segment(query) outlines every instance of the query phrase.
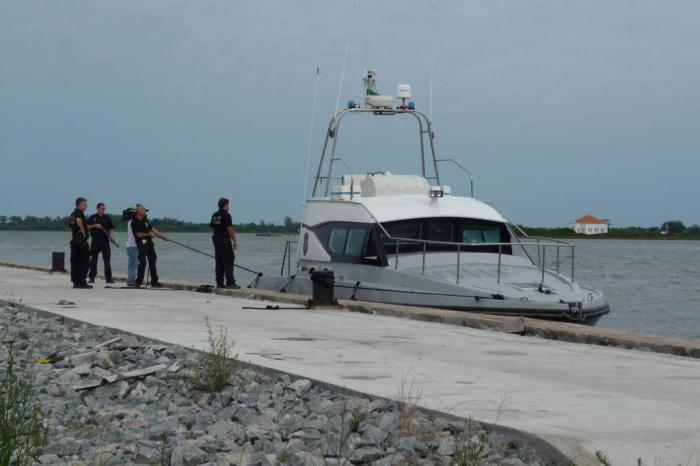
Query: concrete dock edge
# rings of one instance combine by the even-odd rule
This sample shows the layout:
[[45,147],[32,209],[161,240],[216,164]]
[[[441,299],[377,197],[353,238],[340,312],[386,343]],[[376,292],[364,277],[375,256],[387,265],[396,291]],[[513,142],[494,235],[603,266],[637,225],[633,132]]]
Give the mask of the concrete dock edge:
[[[338,303],[347,311],[395,317],[495,331],[553,340],[653,352],[700,359],[700,341],[666,336],[659,336],[588,326],[572,323],[546,321],[520,317],[499,316],[441,309],[427,308],[348,300],[342,300]],[[228,289],[219,289],[213,288],[212,293],[250,299],[263,300],[305,306],[310,296],[292,294],[254,288]],[[160,281],[164,287],[189,291],[196,291],[201,284],[183,281]],[[53,273],[49,267],[8,262],[0,262],[0,266]],[[116,281],[125,282],[124,277],[115,276]]]

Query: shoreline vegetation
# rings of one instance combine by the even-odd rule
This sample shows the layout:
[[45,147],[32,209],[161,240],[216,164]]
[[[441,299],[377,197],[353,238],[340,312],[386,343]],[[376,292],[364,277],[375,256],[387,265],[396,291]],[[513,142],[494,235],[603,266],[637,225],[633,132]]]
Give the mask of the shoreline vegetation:
[[[0,215],[0,231],[68,231],[68,217],[44,217],[24,216],[26,217]],[[261,220],[257,223],[244,223],[234,224],[234,228],[238,233],[295,234],[299,232],[300,224],[290,217],[286,217],[281,225]],[[152,218],[151,222],[160,230],[167,233],[188,232],[197,232],[208,233],[212,231],[208,223],[190,222],[168,217]],[[107,213],[112,218],[116,231],[127,231],[127,221],[122,221],[121,214]]]
[[[530,227],[519,225],[528,235],[564,239],[601,239],[652,240],[700,240],[700,226],[694,225],[677,232],[662,234],[658,227],[629,227],[611,228],[607,234],[593,235],[576,234],[570,228],[560,227]],[[5,216],[0,215],[0,231],[68,231],[68,217]],[[290,217],[286,217],[281,224],[261,220],[257,223],[252,222],[235,224],[234,227],[238,233],[279,234],[297,234],[301,225]],[[153,224],[163,231],[168,233],[189,232],[211,233],[208,223],[192,222],[166,217],[152,219]],[[121,214],[107,214],[112,217],[117,231],[126,231],[126,222],[121,220]]]

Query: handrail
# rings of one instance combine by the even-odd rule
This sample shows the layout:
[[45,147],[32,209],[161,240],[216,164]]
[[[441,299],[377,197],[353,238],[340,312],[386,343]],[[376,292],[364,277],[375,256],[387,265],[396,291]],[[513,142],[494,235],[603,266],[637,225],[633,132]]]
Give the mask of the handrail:
[[436,159],[436,162],[451,162],[455,164],[459,168],[467,174],[469,182],[470,193],[470,197],[474,199],[474,180],[472,175],[468,169],[467,169],[460,163],[454,159],[450,158],[445,159]]
[[[412,115],[418,123],[420,150],[421,173],[424,178],[435,180],[439,186],[440,179],[434,141],[434,134],[431,121],[426,115],[419,111],[399,108],[391,109],[359,108],[352,107],[339,111],[329,123],[320,159],[314,180],[312,191],[312,197],[316,197],[321,181],[326,180],[325,193],[324,197],[328,197],[330,185],[329,180],[333,178],[333,167],[336,160],[335,153],[341,122],[346,115],[352,113],[380,115]],[[433,176],[428,178],[426,170],[426,158],[425,137],[427,133],[432,164]],[[326,174],[322,175],[328,152]]]
[[[512,247],[537,246],[538,250],[539,264],[536,264],[529,256],[527,256],[531,263],[540,269],[540,286],[544,285],[546,273],[546,250],[547,246],[556,248],[556,266],[557,274],[559,274],[561,257],[560,252],[560,247],[566,247],[571,249],[571,285],[573,288],[575,267],[574,255],[575,245],[564,241],[552,238],[547,238],[529,237],[537,241],[524,242],[519,240],[511,242],[471,243],[464,243],[422,239],[418,238],[409,238],[395,237],[387,235],[389,240],[395,241],[394,262],[394,269],[398,269],[398,265],[400,253],[400,245],[422,244],[422,251],[416,253],[422,254],[421,265],[421,275],[425,275],[425,257],[427,253],[427,245],[451,246],[456,248],[457,257],[456,266],[456,283],[459,284],[461,273],[461,257],[462,248],[479,247],[498,247],[497,272],[497,283],[500,283],[502,264],[503,247],[508,246]],[[543,241],[551,242],[553,244],[543,244]],[[540,247],[542,252],[539,253]]]
[[298,244],[298,240],[287,240],[285,243],[285,249],[283,253],[283,259],[280,272],[280,276],[283,276],[285,265],[287,265],[288,276],[291,276],[291,244]]
[[[360,205],[374,222],[389,239],[397,240],[395,254],[394,268],[398,270],[399,242],[419,244],[424,242],[423,255],[427,253],[425,244],[434,244],[452,246],[480,247],[485,246],[499,246],[497,273],[497,282],[500,283],[502,246],[520,247],[523,252],[532,265],[537,265],[530,256],[524,246],[541,246],[546,248],[548,246],[540,244],[543,241],[552,242],[549,246],[557,248],[556,259],[557,274],[560,274],[560,265],[561,259],[559,249],[565,247],[571,249],[571,261],[570,286],[573,287],[575,275],[575,245],[560,239],[541,237],[535,237],[527,235],[518,225],[506,219],[505,225],[509,226],[513,226],[521,233],[523,238],[535,240],[538,242],[524,242],[520,240],[521,236],[518,236],[515,231],[509,228],[510,235],[518,241],[499,243],[461,243],[419,239],[415,238],[406,238],[394,237],[385,229],[383,225],[363,203],[353,205]],[[423,264],[421,275],[425,275],[425,268]],[[315,202],[324,201],[315,198]],[[337,203],[350,201],[332,201]]]

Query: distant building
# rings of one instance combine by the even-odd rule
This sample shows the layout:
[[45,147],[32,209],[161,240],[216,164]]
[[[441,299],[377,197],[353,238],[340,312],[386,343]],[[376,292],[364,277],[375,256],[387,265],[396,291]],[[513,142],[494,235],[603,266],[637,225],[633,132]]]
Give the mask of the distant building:
[[591,215],[586,215],[570,223],[571,227],[575,233],[590,235],[603,234],[608,233],[609,229],[610,221],[606,219],[602,220]]

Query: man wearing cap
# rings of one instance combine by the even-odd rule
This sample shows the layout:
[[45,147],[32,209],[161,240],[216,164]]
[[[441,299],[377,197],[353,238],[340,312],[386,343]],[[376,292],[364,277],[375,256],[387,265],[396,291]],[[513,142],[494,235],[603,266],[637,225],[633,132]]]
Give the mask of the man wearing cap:
[[147,260],[151,278],[151,287],[160,287],[159,278],[157,272],[156,263],[157,257],[152,239],[158,237],[168,242],[168,238],[160,232],[151,224],[146,215],[148,211],[143,205],[138,204],[136,210],[136,214],[135,218],[131,220],[131,229],[136,241],[138,249],[138,257],[139,261],[137,275],[134,286],[138,287],[142,286],[144,278],[146,265]]
[[221,197],[218,202],[218,210],[211,216],[210,226],[213,230],[212,238],[215,251],[215,270],[216,284],[217,288],[239,288],[236,284],[233,274],[235,257],[234,250],[237,249],[237,241],[236,234],[233,228],[232,219],[229,213],[229,200]]
[[113,283],[110,261],[111,257],[110,243],[113,239],[114,226],[110,217],[105,214],[106,207],[104,203],[98,203],[96,213],[87,218],[87,226],[98,225],[102,227],[90,229],[91,243],[90,254],[89,283],[93,283],[97,273],[97,267],[98,257],[101,252],[104,264],[104,272],[107,284]]
[[87,208],[87,200],[82,197],[78,197],[75,201],[75,208],[69,217],[69,226],[72,232],[72,238],[70,242],[71,253],[70,257],[71,269],[71,280],[73,284],[73,288],[79,288],[88,289],[93,288],[86,282],[89,266],[90,258],[88,240],[88,231],[101,228],[101,225],[88,225],[84,213]]

